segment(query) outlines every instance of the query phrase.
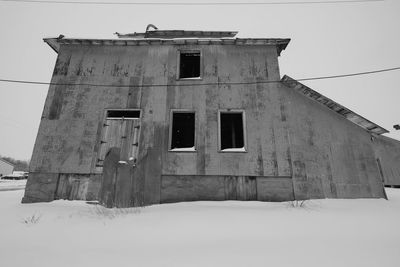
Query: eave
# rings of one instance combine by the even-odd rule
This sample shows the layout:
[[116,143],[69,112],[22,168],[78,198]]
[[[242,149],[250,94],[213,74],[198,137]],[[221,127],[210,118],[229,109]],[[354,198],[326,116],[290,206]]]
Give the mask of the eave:
[[137,38],[101,39],[88,39],[66,38],[44,38],[43,40],[58,54],[61,45],[82,45],[105,46],[131,46],[154,45],[246,45],[250,46],[265,45],[272,45],[276,46],[278,55],[285,49],[290,41],[290,39],[278,38],[174,38],[170,39],[154,38]]
[[238,32],[236,31],[202,31],[180,30],[154,30],[152,31],[148,31],[141,33],[136,33],[121,34],[117,32],[116,35],[120,38],[161,38],[165,39],[180,38],[231,38],[236,36]]
[[282,83],[288,87],[293,89],[310,99],[317,102],[335,112],[346,119],[355,124],[361,127],[369,132],[379,135],[384,133],[388,133],[389,131],[365,118],[362,116],[341,105],[329,98],[319,93],[299,82],[286,75],[281,79]]

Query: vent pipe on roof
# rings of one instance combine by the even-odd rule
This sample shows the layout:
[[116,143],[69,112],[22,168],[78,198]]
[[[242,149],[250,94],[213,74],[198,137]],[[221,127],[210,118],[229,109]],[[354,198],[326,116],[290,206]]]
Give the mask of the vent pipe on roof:
[[146,28],[146,32],[148,32],[150,28],[153,28],[154,30],[158,30],[158,28],[156,26],[152,24],[148,24]]

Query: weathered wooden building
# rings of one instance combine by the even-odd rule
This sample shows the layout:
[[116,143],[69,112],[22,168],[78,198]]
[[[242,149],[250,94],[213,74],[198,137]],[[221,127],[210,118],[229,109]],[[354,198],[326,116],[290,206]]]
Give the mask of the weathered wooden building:
[[50,201],[56,199],[75,199],[98,200],[108,206],[122,207],[181,201],[204,200],[245,200],[278,201],[317,198],[385,198],[383,182],[400,185],[400,142],[381,136],[386,130],[285,75],[281,80],[278,63],[278,57],[291,40],[265,38],[249,39],[235,38],[236,32],[216,31],[197,31],[153,30],[142,33],[119,35],[117,39],[91,39],[49,38],[44,40],[58,54],[30,166],[30,173],[23,202]]

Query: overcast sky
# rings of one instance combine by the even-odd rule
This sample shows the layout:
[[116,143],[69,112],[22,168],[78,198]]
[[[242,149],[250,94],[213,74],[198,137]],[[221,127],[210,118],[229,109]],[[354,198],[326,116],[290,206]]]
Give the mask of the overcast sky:
[[[310,77],[352,73],[400,66],[400,1],[388,0],[381,2],[334,4],[295,5],[203,6],[169,6],[95,5],[21,3],[0,2],[0,79],[34,80],[48,82],[50,81],[57,54],[41,40],[45,37],[55,37],[62,33],[67,37],[102,38],[114,38],[113,32],[143,32],[149,23],[155,24],[159,29],[212,30],[232,30],[239,31],[238,37],[271,38],[293,38],[286,50],[281,54],[280,63],[281,75],[286,74],[296,79]],[[390,131],[387,136],[400,140],[400,131],[394,130],[392,126],[400,122],[400,71],[395,71],[364,76],[304,82],[308,86],[356,112]],[[0,155],[13,157],[19,159],[30,159],[38,128],[48,86],[4,83],[0,81]]]

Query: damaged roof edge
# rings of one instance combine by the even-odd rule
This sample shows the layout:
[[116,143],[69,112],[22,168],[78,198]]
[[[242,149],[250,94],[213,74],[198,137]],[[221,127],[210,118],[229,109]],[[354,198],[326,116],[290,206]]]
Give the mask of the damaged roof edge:
[[282,40],[281,42],[277,44],[277,48],[278,56],[280,56],[281,52],[286,49],[288,45],[291,40],[290,38],[285,38],[287,39],[280,39]]
[[205,38],[209,37],[212,38],[235,37],[238,32],[236,31],[207,31],[185,30],[162,30],[156,29],[158,30],[150,30],[145,32],[137,33],[138,32],[123,34],[116,32],[115,34],[120,38],[158,38],[162,37],[169,38],[174,38],[197,37]]
[[58,54],[60,46],[61,45],[57,42],[57,38],[43,38],[43,41],[46,43]]
[[220,45],[275,45],[279,56],[283,50],[285,50],[291,39],[285,38],[174,38],[170,39],[154,38],[146,38],[132,39],[134,38],[124,39],[120,38],[116,39],[93,39],[71,38],[57,37],[59,38],[46,38],[42,39],[58,54],[61,44],[66,45],[115,45],[119,46],[140,45],[190,45],[209,45],[213,44]]
[[353,123],[361,127],[369,132],[380,135],[384,133],[389,133],[389,131],[382,127],[374,123],[360,115],[341,105],[329,98],[317,92],[294,79],[286,75],[284,75],[281,80],[282,83],[288,87],[293,89],[302,94],[308,98],[321,104],[325,106],[338,114]]

